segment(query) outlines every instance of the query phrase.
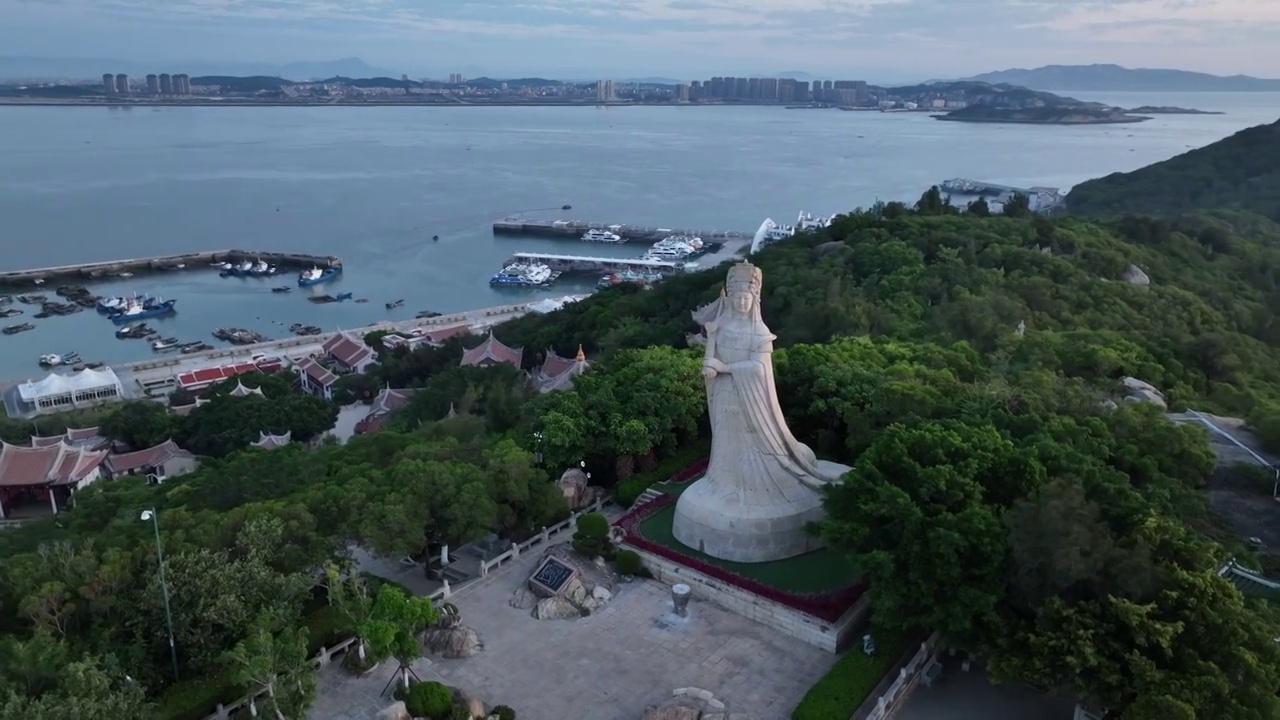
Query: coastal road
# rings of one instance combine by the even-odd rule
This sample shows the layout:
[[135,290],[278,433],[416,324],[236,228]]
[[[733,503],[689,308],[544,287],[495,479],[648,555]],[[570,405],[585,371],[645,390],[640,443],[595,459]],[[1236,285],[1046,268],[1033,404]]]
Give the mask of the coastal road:
[[[137,362],[112,366],[120,379],[127,397],[144,397],[142,386],[163,381],[181,374],[203,368],[250,361],[256,354],[296,361],[321,352],[323,344],[339,333],[332,332],[313,336],[288,338],[230,348],[224,348],[183,356],[169,355]],[[376,330],[408,331],[418,328],[434,330],[466,326],[478,331],[534,311],[529,302],[477,309],[430,318],[393,322],[388,321],[342,331],[359,337]],[[587,295],[564,296],[576,300]]]

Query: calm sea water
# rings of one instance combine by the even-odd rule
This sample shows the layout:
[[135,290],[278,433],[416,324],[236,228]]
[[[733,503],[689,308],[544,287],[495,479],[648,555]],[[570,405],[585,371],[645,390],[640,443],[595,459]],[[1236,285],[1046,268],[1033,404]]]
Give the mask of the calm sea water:
[[[708,229],[754,230],[766,215],[789,223],[801,209],[826,215],[888,199],[914,200],[928,186],[954,176],[1018,185],[1068,186],[1094,176],[1131,170],[1219,139],[1245,127],[1275,120],[1280,94],[1073,94],[1078,97],[1121,105],[1179,105],[1227,112],[1217,116],[1165,116],[1137,125],[1072,127],[1004,126],[939,122],[926,115],[720,107],[692,108],[0,108],[0,266],[11,269],[232,247],[337,254],[346,262],[346,277],[320,292],[350,291],[371,301],[317,306],[304,301],[306,291],[274,296],[268,289],[284,280],[221,279],[208,271],[118,281],[93,289],[101,293],[149,292],[180,299],[178,316],[151,324],[185,340],[206,339],[218,325],[247,327],[278,337],[295,321],[331,328],[365,325],[382,318],[406,319],[423,308],[445,312],[581,291],[581,283],[544,291],[494,290],[486,280],[513,251],[639,255],[640,248],[604,248],[566,241],[493,237],[491,221],[511,214]],[[76,350],[87,360],[118,362],[149,356],[145,341],[117,341],[110,323],[94,312],[37,321],[37,330],[0,338],[0,378],[39,377],[38,355]],[[402,298],[404,308],[385,312],[383,303]],[[571,203],[571,212],[547,211]]]

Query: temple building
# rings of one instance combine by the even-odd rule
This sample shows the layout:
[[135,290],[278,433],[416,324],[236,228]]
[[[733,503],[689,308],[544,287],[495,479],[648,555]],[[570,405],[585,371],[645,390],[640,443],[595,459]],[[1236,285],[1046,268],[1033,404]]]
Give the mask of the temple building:
[[504,363],[512,365],[517,368],[521,367],[523,352],[523,348],[512,348],[497,340],[491,330],[486,339],[479,345],[473,348],[465,350],[460,364],[464,366],[487,367]]
[[589,363],[586,358],[583,348],[580,344],[574,358],[565,358],[558,355],[550,348],[546,349],[544,362],[530,373],[530,380],[539,392],[543,393],[571,388],[575,377],[579,376],[589,368]]
[[290,430],[280,435],[269,434],[261,431],[259,439],[251,444],[252,446],[269,450],[280,448],[288,445],[292,442]]
[[395,389],[385,386],[375,399],[367,416],[356,424],[354,430],[355,434],[363,434],[377,430],[383,425],[391,413],[405,406],[416,389],[409,388],[403,389]]
[[306,358],[295,367],[301,388],[306,392],[323,397],[328,400],[332,400],[333,388],[339,377],[326,368],[313,358]]
[[121,400],[124,394],[122,385],[112,368],[87,369],[71,374],[52,373],[39,381],[27,381],[16,386],[16,395],[12,394],[6,400],[6,407],[11,415],[28,416],[86,408]]
[[323,344],[322,350],[338,369],[347,373],[364,373],[375,361],[375,352],[361,339],[357,339],[344,332],[339,332]]
[[61,443],[76,447],[85,447],[91,450],[105,449],[111,445],[111,441],[101,436],[98,426],[88,428],[68,428],[63,434],[51,436],[31,436],[31,447],[41,447],[55,445]]
[[[234,388],[227,394],[232,397],[245,397],[255,395],[261,397],[266,397],[260,388],[250,388],[244,385],[243,382],[238,380],[235,388]],[[197,405],[201,402],[197,399]]]
[[75,491],[92,483],[102,476],[101,468],[109,453],[108,449],[91,449],[87,446],[59,443],[26,447],[0,443],[0,518],[12,517],[15,513],[23,515],[38,515],[55,514],[68,506],[71,496]]
[[159,483],[169,478],[184,475],[197,469],[199,465],[198,459],[190,452],[180,447],[170,439],[152,447],[128,453],[112,454],[106,458],[104,465],[107,475],[112,478],[128,475],[144,474],[153,481]]

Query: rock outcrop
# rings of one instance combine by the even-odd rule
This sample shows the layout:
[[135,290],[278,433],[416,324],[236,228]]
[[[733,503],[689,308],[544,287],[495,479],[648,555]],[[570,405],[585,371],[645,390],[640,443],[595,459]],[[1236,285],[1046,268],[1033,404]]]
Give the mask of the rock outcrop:
[[592,504],[597,499],[597,489],[589,486],[586,473],[578,468],[570,468],[563,473],[556,483],[557,487],[562,493],[567,506],[572,510],[580,509]]
[[707,690],[689,687],[675,690],[671,699],[658,705],[650,706],[646,709],[640,720],[749,720],[747,716],[735,713],[729,713],[724,703],[714,697],[713,693]]
[[1162,393],[1151,384],[1136,378],[1125,376],[1120,381],[1125,394],[1123,399],[1128,402],[1145,402],[1155,404],[1162,408],[1167,408],[1167,403]]
[[446,658],[457,659],[470,657],[485,649],[476,630],[465,626],[459,625],[452,627],[439,627],[431,628],[423,632],[421,636],[422,645],[431,653]]
[[[549,597],[540,597],[540,593],[524,585],[514,590],[507,603],[513,608],[530,611],[533,618],[541,620],[578,619],[597,611],[612,600],[619,578],[607,563],[603,565],[584,560],[574,552],[569,544],[559,544],[547,549],[542,558],[554,557],[573,570],[572,578],[554,595]],[[540,561],[534,567],[542,567]]]
[[1123,280],[1128,283],[1144,287],[1149,287],[1150,283],[1150,279],[1147,274],[1135,265],[1132,264],[1127,267],[1122,276]]

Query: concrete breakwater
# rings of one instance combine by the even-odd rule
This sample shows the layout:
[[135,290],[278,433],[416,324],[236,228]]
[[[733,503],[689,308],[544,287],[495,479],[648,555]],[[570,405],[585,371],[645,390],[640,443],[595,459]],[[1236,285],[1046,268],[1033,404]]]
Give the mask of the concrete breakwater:
[[194,252],[182,254],[96,262],[22,270],[0,271],[0,286],[25,286],[56,281],[90,281],[104,279],[123,273],[143,273],[207,267],[215,263],[231,262],[260,261],[280,267],[304,268],[311,267],[334,267],[343,264],[338,257],[296,253],[229,249],[225,250]]
[[522,235],[571,239],[579,240],[588,230],[600,230],[615,233],[625,242],[656,242],[674,234],[690,237],[698,237],[707,242],[722,242],[730,240],[750,240],[755,233],[730,230],[693,230],[621,224],[592,223],[572,220],[537,220],[514,218],[507,218],[493,222],[493,233],[501,235]]

